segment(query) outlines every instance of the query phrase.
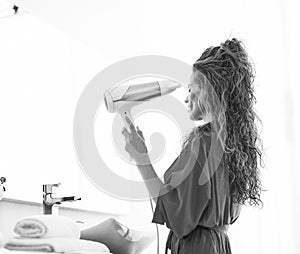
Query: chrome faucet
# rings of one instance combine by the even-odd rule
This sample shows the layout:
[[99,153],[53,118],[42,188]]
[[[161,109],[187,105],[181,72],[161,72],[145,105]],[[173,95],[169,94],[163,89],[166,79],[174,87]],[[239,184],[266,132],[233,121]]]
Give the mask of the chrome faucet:
[[0,200],[2,200],[4,195],[4,193],[6,190],[5,186],[4,185],[5,181],[6,183],[6,178],[5,177],[1,177],[0,180]]
[[53,205],[60,204],[63,202],[68,202],[80,200],[82,199],[79,197],[74,196],[62,197],[54,197],[52,196],[53,192],[53,187],[59,187],[60,183],[56,184],[44,184],[43,187],[43,214],[52,214],[52,209]]

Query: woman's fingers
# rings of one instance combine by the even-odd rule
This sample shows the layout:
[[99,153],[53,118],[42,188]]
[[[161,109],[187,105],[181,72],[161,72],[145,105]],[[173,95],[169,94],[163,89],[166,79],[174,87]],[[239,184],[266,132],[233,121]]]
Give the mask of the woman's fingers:
[[144,137],[142,132],[137,125],[137,132],[144,141]]
[[125,116],[125,118],[130,127],[130,129],[131,133],[127,133],[129,132],[125,129],[126,137],[130,140],[134,139],[138,136],[142,138],[143,141],[144,139],[144,137],[142,132],[137,125],[137,129],[135,129],[135,128],[132,122],[131,122],[129,117]]
[[132,141],[131,137],[130,139],[130,133],[126,130],[125,126],[122,131],[122,133],[125,137],[126,143],[125,147],[125,151],[129,154],[130,158],[130,160],[132,160],[134,156],[135,152],[131,143]]
[[[134,130],[131,129],[132,133],[128,133],[130,132],[125,127],[122,129],[122,133],[125,137],[126,141],[125,151],[130,154],[131,159],[133,159],[137,162],[142,162],[146,160],[148,151],[144,141],[144,137],[142,132],[137,126],[137,130],[132,131]],[[132,129],[132,124],[131,127]]]
[[122,133],[125,137],[127,141],[128,140],[131,141],[131,139],[130,136],[131,138],[130,133],[125,129],[127,128],[123,128]]
[[134,126],[129,117],[125,116],[125,120],[126,120],[130,127],[131,134],[136,135],[136,130]]

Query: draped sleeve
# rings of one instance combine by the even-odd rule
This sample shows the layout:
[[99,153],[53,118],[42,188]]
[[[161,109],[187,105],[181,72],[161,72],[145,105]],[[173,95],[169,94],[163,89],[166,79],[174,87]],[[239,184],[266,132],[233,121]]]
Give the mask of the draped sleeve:
[[[153,223],[166,224],[167,227],[172,230],[177,237],[181,238],[186,235],[187,235],[196,228],[201,218],[211,199],[211,184],[208,180],[206,183],[199,185],[198,182],[199,178],[204,166],[207,153],[206,143],[204,139],[198,137],[198,142],[192,144],[183,149],[181,155],[177,158],[166,172],[164,176],[165,182],[160,189],[158,198],[152,221]],[[195,154],[193,147],[196,146],[198,151]]]

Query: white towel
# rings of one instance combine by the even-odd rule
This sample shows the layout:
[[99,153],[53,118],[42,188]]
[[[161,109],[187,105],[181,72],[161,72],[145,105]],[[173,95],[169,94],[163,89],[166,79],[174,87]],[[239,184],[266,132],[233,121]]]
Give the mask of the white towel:
[[97,242],[85,240],[68,238],[61,238],[57,237],[51,238],[29,238],[15,237],[8,240],[4,247],[7,249],[12,250],[30,251],[51,252],[74,253],[96,252],[101,253],[110,253],[109,248],[104,244]]
[[63,216],[57,215],[37,215],[24,218],[18,222],[16,224],[14,228],[14,232],[18,235],[22,237],[37,237],[42,238],[55,237],[74,238],[79,239],[80,235],[80,228],[78,224],[73,220],[69,218]]

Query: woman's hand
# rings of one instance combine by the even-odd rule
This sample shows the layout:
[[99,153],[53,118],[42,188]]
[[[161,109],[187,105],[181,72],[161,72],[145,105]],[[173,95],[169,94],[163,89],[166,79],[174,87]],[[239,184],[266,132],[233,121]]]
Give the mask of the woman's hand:
[[131,133],[128,132],[125,127],[123,128],[122,133],[125,137],[126,144],[125,149],[129,154],[131,158],[135,160],[138,165],[145,165],[149,164],[150,159],[149,161],[148,151],[146,146],[144,142],[145,140],[142,131],[141,131],[138,126],[136,131],[135,127],[128,117],[125,117],[125,119],[128,123],[130,127],[130,131]]

